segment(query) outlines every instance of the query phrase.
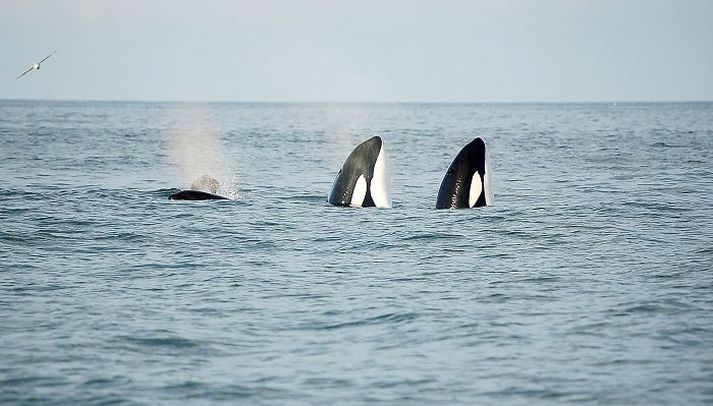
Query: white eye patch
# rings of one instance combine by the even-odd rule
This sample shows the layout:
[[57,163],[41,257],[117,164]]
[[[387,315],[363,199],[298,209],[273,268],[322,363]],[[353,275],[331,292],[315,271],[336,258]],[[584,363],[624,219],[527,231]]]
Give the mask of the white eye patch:
[[362,207],[366,195],[367,189],[367,184],[364,176],[362,173],[357,180],[354,187],[351,200],[350,205],[354,207]]
[[470,186],[469,201],[469,208],[475,207],[474,206],[481,194],[483,189],[481,178],[479,172],[475,171],[473,175]]

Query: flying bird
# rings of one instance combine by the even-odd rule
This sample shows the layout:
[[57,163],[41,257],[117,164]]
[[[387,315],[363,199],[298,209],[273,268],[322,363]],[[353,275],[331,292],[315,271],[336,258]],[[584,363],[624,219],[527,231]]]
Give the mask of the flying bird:
[[52,51],[52,52],[42,59],[34,64],[18,76],[17,75],[16,80],[20,78],[25,75],[31,71],[40,69],[40,64],[46,60],[56,52],[57,51],[56,49]]

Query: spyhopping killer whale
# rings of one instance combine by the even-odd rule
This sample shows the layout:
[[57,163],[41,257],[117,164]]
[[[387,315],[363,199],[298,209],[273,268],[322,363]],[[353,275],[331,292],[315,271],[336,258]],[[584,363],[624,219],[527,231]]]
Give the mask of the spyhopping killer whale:
[[491,187],[490,170],[484,141],[477,137],[460,151],[452,162],[443,179],[437,196],[436,209],[463,208],[479,207],[492,205],[493,199]]
[[383,140],[378,136],[374,136],[356,146],[347,158],[335,179],[327,201],[332,205],[339,206],[366,207],[375,206],[379,208],[390,208],[392,204],[388,189],[387,166],[387,160]]
[[191,190],[184,190],[170,195],[168,200],[216,200],[229,199],[217,194],[219,187],[217,180],[206,175],[204,175],[192,182]]

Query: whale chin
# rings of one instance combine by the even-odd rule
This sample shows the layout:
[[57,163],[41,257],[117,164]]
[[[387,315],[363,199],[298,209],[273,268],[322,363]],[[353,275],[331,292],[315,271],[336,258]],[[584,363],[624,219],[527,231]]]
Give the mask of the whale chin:
[[491,186],[490,169],[485,142],[481,138],[478,137],[462,148],[449,167],[441,183],[436,202],[436,209],[469,208],[488,206],[492,205],[493,201]]
[[335,179],[327,201],[334,206],[367,207],[390,208],[392,204],[389,190],[386,153],[382,139],[378,136],[374,136],[356,146],[345,161]]

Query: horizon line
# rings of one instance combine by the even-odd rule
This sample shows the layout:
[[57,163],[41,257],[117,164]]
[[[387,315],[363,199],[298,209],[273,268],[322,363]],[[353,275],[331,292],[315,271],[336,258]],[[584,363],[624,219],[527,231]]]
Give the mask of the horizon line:
[[190,100],[168,99],[164,100],[154,99],[83,99],[49,98],[45,99],[37,98],[0,98],[1,102],[24,101],[51,102],[86,102],[109,103],[173,103],[188,104],[192,103],[219,104],[346,104],[420,104],[467,105],[508,104],[620,104],[640,104],[649,103],[653,104],[680,103],[713,103],[713,99],[686,100],[682,99],[670,100],[573,100],[551,101],[529,101],[525,100],[519,101],[334,101],[326,100],[322,101],[276,100]]

